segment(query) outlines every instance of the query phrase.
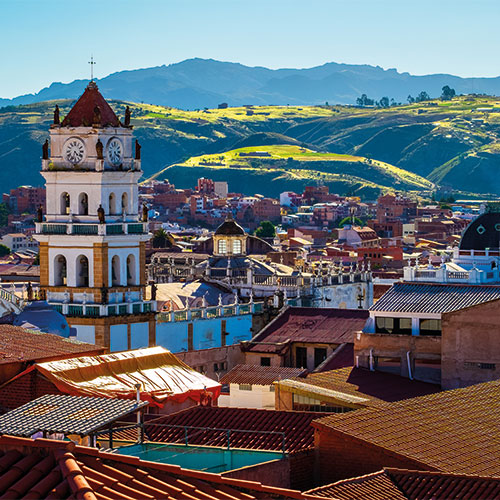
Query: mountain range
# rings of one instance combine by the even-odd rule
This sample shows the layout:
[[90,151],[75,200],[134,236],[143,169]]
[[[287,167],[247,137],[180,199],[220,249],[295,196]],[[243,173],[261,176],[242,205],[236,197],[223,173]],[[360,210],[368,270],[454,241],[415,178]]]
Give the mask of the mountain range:
[[[490,78],[463,78],[446,74],[435,74],[419,76],[399,72],[395,69],[384,69],[378,66],[345,64],[332,62],[306,69],[270,69],[263,67],[249,67],[241,64],[196,58],[173,64],[143,69],[116,72],[97,81],[102,94],[109,99],[141,103],[149,103],[186,109],[213,108],[224,102],[231,106],[256,105],[308,105],[329,103],[334,104],[353,104],[362,93],[377,100],[384,96],[394,98],[396,102],[405,102],[409,94],[415,96],[423,90],[433,97],[438,97],[444,84],[454,88],[457,94],[480,93],[491,95],[500,95],[500,77]],[[66,84],[56,82],[34,94],[28,94],[9,99],[0,99],[0,106],[28,104],[57,99],[76,99],[80,94],[87,81],[77,80]]]

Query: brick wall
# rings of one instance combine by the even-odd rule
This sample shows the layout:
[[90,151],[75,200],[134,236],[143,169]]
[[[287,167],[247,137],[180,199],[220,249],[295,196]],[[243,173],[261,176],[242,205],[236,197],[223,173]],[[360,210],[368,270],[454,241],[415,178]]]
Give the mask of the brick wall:
[[291,488],[290,483],[291,474],[290,465],[290,461],[286,459],[279,459],[252,466],[244,467],[235,470],[222,473],[221,476],[251,481],[255,481],[270,486],[285,488]]
[[413,470],[437,470],[427,465],[410,459],[361,440],[341,433],[330,428],[318,427],[315,430],[315,446],[317,450],[317,458],[319,462],[319,485],[328,484],[343,479],[364,475],[378,471],[385,467],[390,467]]
[[311,488],[315,486],[315,458],[316,454],[313,448],[312,449],[295,452],[289,456],[290,468],[290,488],[303,491]]
[[500,335],[500,322],[498,314],[500,302],[497,300],[451,313],[443,314],[442,319],[442,348],[441,381],[443,389],[451,389],[488,381],[500,378],[500,346],[498,342]]

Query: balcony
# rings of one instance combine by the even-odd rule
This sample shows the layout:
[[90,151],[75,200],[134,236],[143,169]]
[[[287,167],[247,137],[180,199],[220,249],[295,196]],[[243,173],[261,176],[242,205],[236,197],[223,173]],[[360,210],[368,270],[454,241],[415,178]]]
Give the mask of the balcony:
[[125,222],[100,224],[86,223],[40,223],[36,222],[36,234],[51,235],[93,235],[106,236],[113,235],[136,234],[143,235],[148,234],[148,223],[133,223]]
[[148,313],[156,311],[156,301],[150,301],[132,302],[112,304],[83,304],[55,303],[48,301],[59,313],[72,317],[103,317],[129,315]]

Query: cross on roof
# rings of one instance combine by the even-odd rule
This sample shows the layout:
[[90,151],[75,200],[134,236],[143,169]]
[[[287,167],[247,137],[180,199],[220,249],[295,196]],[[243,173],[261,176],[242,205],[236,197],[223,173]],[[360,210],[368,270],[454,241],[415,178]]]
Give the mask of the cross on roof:
[[91,81],[93,81],[93,67],[96,63],[93,59],[93,55],[91,55],[91,60],[87,63],[90,64],[91,68]]

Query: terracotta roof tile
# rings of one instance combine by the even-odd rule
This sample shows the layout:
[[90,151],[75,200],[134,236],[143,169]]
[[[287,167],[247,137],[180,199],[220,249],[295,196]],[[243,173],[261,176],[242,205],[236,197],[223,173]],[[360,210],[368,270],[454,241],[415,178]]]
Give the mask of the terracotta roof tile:
[[331,415],[315,421],[312,425],[320,429],[331,429],[333,432],[351,436],[423,464],[432,469],[448,473],[473,474],[500,476],[500,421],[498,417],[500,413],[500,380],[497,380],[460,389],[450,390],[393,403],[377,408],[367,408],[344,414]]
[[338,344],[349,342],[353,342],[355,332],[362,330],[369,315],[368,311],[364,310],[294,307],[289,307],[259,333],[248,343],[248,350],[258,352],[279,352],[291,342]]
[[303,375],[308,371],[302,368],[277,367],[256,365],[238,364],[218,381],[222,384],[232,384],[271,385],[276,381],[287,378],[296,377]]
[[11,325],[0,325],[0,364],[12,363],[22,361],[29,361],[53,359],[68,357],[78,354],[95,354],[103,353],[105,349],[96,345],[82,342],[62,337],[58,335],[47,333],[37,332]]
[[100,93],[97,86],[94,82],[90,82],[81,96],[61,123],[61,126],[81,127],[80,126],[88,127],[94,125],[94,111],[96,107],[99,108],[100,119],[97,124],[104,127],[108,126],[117,127],[121,126],[120,122],[113,110]]
[[[204,431],[192,430],[189,435],[189,443],[197,445],[218,446],[224,446],[228,443],[226,430],[230,429],[248,432],[233,432],[231,436],[231,447],[238,448],[283,451],[283,432],[285,436],[285,446],[287,452],[293,452],[313,447],[314,442],[313,429],[310,422],[325,414],[317,412],[283,411],[258,409],[249,409],[218,407],[204,407],[196,406],[173,414],[150,420],[145,424],[145,433],[147,440],[157,442],[184,442],[185,436],[183,428],[169,427],[173,425],[208,428]],[[115,439],[136,439],[137,431],[126,431],[115,433]]]
[[255,482],[222,477],[221,475],[197,471],[185,470],[177,466],[143,461],[138,458],[100,452],[96,449],[76,446],[72,443],[42,439],[35,440],[2,436],[0,440],[0,496],[8,498],[83,499],[87,500],[104,499],[148,499],[235,500],[272,498],[284,500],[290,498],[299,499],[314,498],[297,491],[267,486]]
[[446,474],[440,472],[412,471],[386,468],[381,471],[363,476],[339,481],[335,483],[310,490],[306,493],[322,498],[334,498],[338,500],[357,500],[361,498],[369,498],[375,500],[421,500],[425,499],[440,500],[480,500],[500,500],[500,478],[493,478],[468,475]]
[[442,388],[438,385],[412,380],[397,375],[353,367],[346,367],[340,369],[309,374],[304,378],[298,378],[292,379],[305,384],[354,396],[364,397],[368,399],[367,406],[380,406],[386,403],[393,402],[439,392]]

